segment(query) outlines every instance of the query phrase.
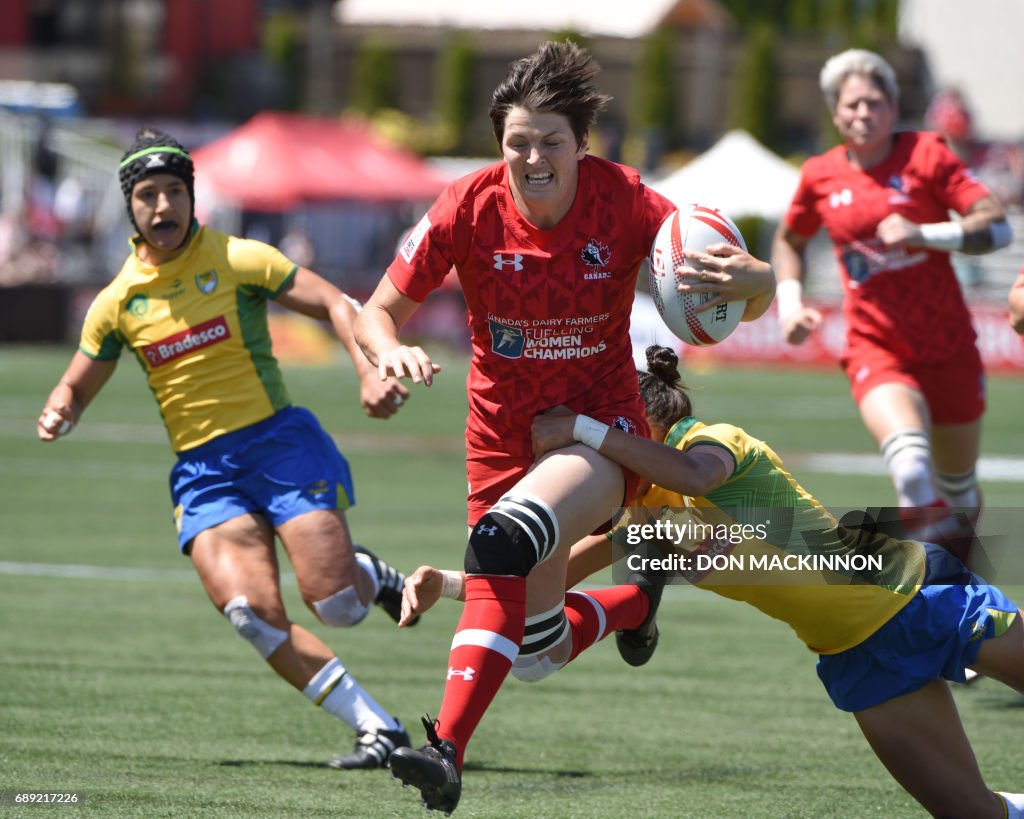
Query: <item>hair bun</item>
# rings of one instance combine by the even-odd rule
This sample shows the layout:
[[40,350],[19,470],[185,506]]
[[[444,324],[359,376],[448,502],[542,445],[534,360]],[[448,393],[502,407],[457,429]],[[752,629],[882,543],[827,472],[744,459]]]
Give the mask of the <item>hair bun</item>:
[[679,359],[677,353],[670,348],[657,345],[650,345],[646,351],[648,371],[672,387],[680,382],[680,376],[678,371]]

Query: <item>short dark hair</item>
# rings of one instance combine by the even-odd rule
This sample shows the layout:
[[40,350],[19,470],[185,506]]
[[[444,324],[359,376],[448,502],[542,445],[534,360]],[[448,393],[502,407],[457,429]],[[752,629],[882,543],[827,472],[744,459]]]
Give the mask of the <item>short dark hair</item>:
[[489,114],[498,143],[502,143],[506,118],[511,108],[518,106],[537,112],[551,112],[567,116],[579,146],[589,129],[596,121],[598,113],[606,107],[611,97],[599,91],[592,81],[601,68],[587,51],[569,40],[562,42],[549,41],[542,44],[535,53],[512,63],[506,76],[493,93]]

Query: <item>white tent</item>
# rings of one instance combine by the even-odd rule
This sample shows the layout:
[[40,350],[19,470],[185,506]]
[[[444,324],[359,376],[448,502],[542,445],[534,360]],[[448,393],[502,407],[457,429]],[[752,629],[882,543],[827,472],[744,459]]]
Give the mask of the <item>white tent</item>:
[[717,208],[732,218],[759,216],[771,221],[779,221],[786,211],[799,180],[799,170],[763,146],[746,131],[734,130],[724,135],[714,146],[677,171],[659,181],[649,183],[650,187],[680,205],[693,202]]
[[586,35],[631,38],[643,37],[665,22],[687,25],[723,25],[730,18],[719,0],[633,0],[626,6],[618,0],[520,0],[516,3],[481,2],[477,0],[341,0],[334,5],[335,20],[344,26],[404,26],[469,30],[542,31],[576,30]]

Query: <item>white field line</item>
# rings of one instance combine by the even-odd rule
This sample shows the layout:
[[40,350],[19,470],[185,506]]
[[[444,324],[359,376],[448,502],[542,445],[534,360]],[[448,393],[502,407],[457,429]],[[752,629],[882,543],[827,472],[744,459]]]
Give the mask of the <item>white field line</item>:
[[[399,452],[464,453],[464,443],[461,437],[443,435],[423,436],[382,433],[367,434],[332,434],[332,438],[343,452],[371,453],[376,452]],[[121,424],[85,421],[83,426],[72,431],[67,440],[80,440],[92,443],[126,443],[160,445],[171,458],[167,433],[161,425],[142,423]],[[23,439],[35,439],[35,421],[0,417],[0,438]]]
[[196,574],[193,570],[156,569],[100,566],[79,564],[59,564],[0,561],[0,575],[6,575],[79,579],[93,579],[127,581],[188,581],[197,582]]
[[[363,454],[378,452],[465,452],[462,438],[451,436],[421,436],[375,433],[370,435],[332,434],[341,451]],[[808,470],[822,473],[888,477],[880,454],[828,453],[797,453],[786,454],[785,461],[796,470]],[[158,468],[162,470],[160,477],[164,481],[172,459],[167,443],[166,431],[158,424],[115,424],[91,423],[70,433],[78,440],[103,443],[128,442],[161,445],[168,455]],[[978,462],[979,480],[998,482],[1024,482],[1024,457],[983,455]],[[34,425],[30,422],[0,417],[0,438],[34,438]],[[112,462],[93,462],[97,478],[109,473],[111,477],[153,477],[151,468],[143,468],[129,475],[125,465]],[[0,467],[28,469],[36,462],[41,470],[54,463],[48,459],[7,459],[0,457]],[[87,463],[76,463],[76,469],[90,469]]]
[[[867,476],[888,476],[880,455],[843,453],[796,453],[785,457],[785,463],[797,470],[807,470],[822,473]],[[1024,458],[1005,456],[982,456],[978,462],[977,470],[979,480],[993,482],[1024,482]]]
[[[42,577],[78,580],[100,580],[130,582],[199,582],[195,572],[188,570],[102,566],[79,564],[59,564],[0,561],[0,576]],[[723,600],[718,595],[701,593],[698,589],[689,586],[675,585],[666,589],[666,595],[704,602],[710,602],[716,599]],[[606,583],[582,583],[574,588],[581,591],[606,587]],[[293,573],[281,573],[281,585],[292,584],[295,579]]]

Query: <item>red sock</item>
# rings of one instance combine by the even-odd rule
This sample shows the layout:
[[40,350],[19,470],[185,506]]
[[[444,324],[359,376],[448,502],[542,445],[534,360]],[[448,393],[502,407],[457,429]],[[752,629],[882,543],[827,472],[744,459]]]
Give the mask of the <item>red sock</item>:
[[648,615],[649,599],[636,585],[623,585],[585,592],[567,592],[565,600],[565,612],[572,632],[573,648],[569,662],[576,658],[580,653],[613,631],[638,627]]
[[946,501],[940,498],[926,505],[922,505],[899,508],[899,514],[905,530],[909,537],[931,534],[936,526],[940,526],[950,515],[951,511]]
[[438,717],[438,735],[453,742],[458,752],[457,765],[461,768],[466,745],[506,677],[517,654],[524,632],[525,614],[526,580],[520,577],[468,576],[466,580],[466,602],[452,645],[443,700]]

